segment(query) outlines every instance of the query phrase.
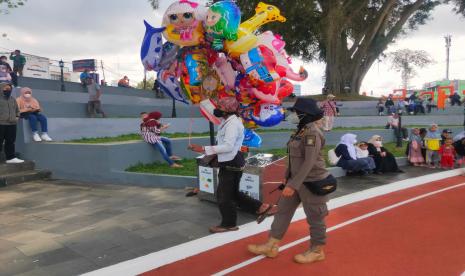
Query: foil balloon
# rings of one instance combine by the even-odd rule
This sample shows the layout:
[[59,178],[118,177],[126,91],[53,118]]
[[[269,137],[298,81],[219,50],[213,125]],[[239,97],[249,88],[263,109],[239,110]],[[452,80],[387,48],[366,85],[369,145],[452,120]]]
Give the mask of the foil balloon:
[[166,39],[167,40],[179,46],[192,46],[199,45],[204,39],[203,33],[204,33],[202,22],[205,17],[205,10],[202,6],[195,2],[187,0],[181,0],[175,2],[168,7],[163,17],[162,26],[166,28],[163,34]]
[[272,82],[277,80],[281,78],[279,74],[275,70],[276,64],[276,60],[274,55],[272,51],[267,47],[263,45],[259,45],[258,47],[252,49],[247,53],[240,55],[241,64],[244,68],[246,73],[253,78],[257,80],[261,80],[265,82]]
[[192,102],[192,103],[197,104],[201,101],[207,97],[202,94],[202,86],[204,79],[208,73],[208,62],[203,52],[199,50],[198,51],[194,50],[186,54],[184,60],[182,72],[181,81],[182,87],[184,91],[188,96]]
[[224,39],[235,41],[238,38],[237,33],[241,19],[241,13],[239,7],[232,1],[219,1],[210,6],[207,12],[205,23],[205,29],[207,36],[207,40],[211,42],[211,45],[213,49],[218,51],[223,50]]
[[144,24],[146,28],[146,31],[142,43],[141,50],[140,54],[142,63],[146,71],[151,71],[158,67],[160,60],[162,59],[163,51],[162,33],[166,28],[155,28],[151,26],[148,22],[144,20]]
[[244,137],[243,144],[241,145],[254,148],[258,148],[261,147],[262,143],[262,140],[260,136],[254,131],[250,129],[245,128],[244,131]]
[[158,71],[162,69],[166,69],[170,67],[177,59],[178,52],[180,48],[180,47],[170,42],[165,42],[163,45],[163,51],[162,49],[163,54],[161,60],[160,59],[158,66],[153,70]]
[[235,85],[236,77],[236,72],[232,67],[231,63],[229,62],[228,61],[226,57],[219,57],[216,61],[214,65],[214,69],[219,77],[224,86],[226,90],[229,90],[234,89]]
[[243,53],[247,52],[253,48],[256,47],[258,39],[254,33],[258,28],[267,23],[275,21],[284,22],[286,21],[286,18],[280,14],[280,10],[275,6],[259,2],[255,9],[255,15],[249,19],[244,22],[240,24],[238,31],[238,39],[235,41],[226,41],[226,48],[228,52],[232,57],[236,57]]
[[291,80],[298,81],[303,81],[308,78],[308,73],[302,66],[297,74],[295,73],[290,66],[291,62],[290,58],[287,54],[284,48],[285,47],[285,43],[280,35],[275,35],[270,31],[266,31],[258,36],[258,45],[264,45],[273,51],[276,61],[275,71],[282,77],[285,77]]
[[278,97],[281,101],[285,98],[290,96],[293,93],[294,89],[294,85],[288,81],[284,79],[283,78],[280,82],[278,90]]
[[183,103],[188,104],[187,100],[185,98],[182,94],[180,88],[180,84],[176,77],[169,71],[167,70],[160,70],[158,73],[156,82],[157,81],[161,90],[170,97],[177,101],[179,101]]
[[260,100],[261,101],[267,103],[280,104],[280,100],[278,96],[279,88],[279,83],[280,82],[276,81],[270,83],[258,82],[258,84],[253,92],[254,96]]
[[211,122],[216,125],[218,125],[221,123],[221,119],[215,116],[214,117],[213,111],[216,107],[216,104],[210,99],[206,99],[202,101],[201,101],[199,106],[200,108],[201,113],[205,118]]
[[259,126],[268,127],[274,126],[280,123],[284,118],[284,109],[280,105],[265,103],[256,106],[252,116],[253,121]]

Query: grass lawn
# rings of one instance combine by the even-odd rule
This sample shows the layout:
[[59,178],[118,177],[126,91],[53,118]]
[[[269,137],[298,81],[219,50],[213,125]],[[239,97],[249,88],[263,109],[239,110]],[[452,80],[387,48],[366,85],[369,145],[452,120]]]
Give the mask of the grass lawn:
[[[111,137],[95,137],[78,139],[65,141],[65,142],[70,143],[97,144],[104,143],[124,142],[131,141],[137,141],[141,140],[140,134],[134,133],[132,134],[127,134]],[[364,130],[368,130],[385,129],[379,125],[374,127],[338,127],[333,129],[333,131],[347,131]],[[293,131],[289,129],[259,129],[255,131],[259,134],[262,133],[289,133]],[[163,136],[170,138],[185,138],[189,137],[188,133],[164,133]],[[206,132],[201,133],[192,133],[190,137],[208,137],[210,133]],[[419,127],[424,127],[426,126],[414,125],[408,125],[404,127],[410,128]],[[441,128],[445,128],[458,127],[450,125],[451,126],[441,126]]]
[[[197,176],[197,164],[195,159],[186,159],[178,162],[184,166],[183,168],[170,168],[166,162],[157,162],[149,164],[144,164],[140,163],[133,166],[125,170],[131,172],[143,173],[162,174],[172,175],[189,176]],[[383,145],[395,156],[398,157],[405,157],[405,152],[406,144],[404,141],[402,148],[396,148],[395,143],[387,143]],[[270,153],[274,154],[278,156],[286,156],[286,148],[276,148],[278,149],[262,150],[253,151],[253,153]],[[324,151],[326,153],[335,146],[325,146]],[[327,154],[325,154],[325,158],[327,166],[331,166],[327,159]]]

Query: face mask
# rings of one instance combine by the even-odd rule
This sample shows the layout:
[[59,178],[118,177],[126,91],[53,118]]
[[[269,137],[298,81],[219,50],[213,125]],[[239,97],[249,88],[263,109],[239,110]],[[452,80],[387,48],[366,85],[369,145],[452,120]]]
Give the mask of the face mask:
[[26,98],[30,98],[33,96],[30,94],[24,94],[24,97]]
[[11,94],[11,90],[7,90],[5,91],[4,89],[3,93],[5,98],[9,98]]
[[382,142],[380,141],[374,141],[373,145],[378,148],[381,147],[382,147]]
[[288,121],[293,124],[299,124],[300,120],[300,119],[297,114],[296,112],[292,112],[288,115],[287,120]]
[[213,111],[213,115],[216,117],[220,118],[224,117],[225,113],[225,112],[219,109],[215,108]]

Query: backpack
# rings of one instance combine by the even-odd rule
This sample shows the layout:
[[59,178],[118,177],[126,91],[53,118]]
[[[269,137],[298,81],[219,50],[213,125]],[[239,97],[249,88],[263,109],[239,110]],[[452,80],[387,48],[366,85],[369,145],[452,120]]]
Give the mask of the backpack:
[[340,158],[340,157],[337,156],[335,152],[335,149],[332,149],[328,151],[328,159],[330,164],[332,165],[336,165],[338,162]]

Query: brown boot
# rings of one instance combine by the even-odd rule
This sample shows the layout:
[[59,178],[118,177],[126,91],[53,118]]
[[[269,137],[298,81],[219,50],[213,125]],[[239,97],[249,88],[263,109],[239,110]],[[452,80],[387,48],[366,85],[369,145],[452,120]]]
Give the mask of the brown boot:
[[279,252],[279,244],[280,240],[270,237],[268,241],[264,244],[252,244],[248,245],[248,251],[254,254],[259,255],[265,255],[266,257],[273,258],[277,256]]
[[325,255],[323,250],[323,246],[316,246],[316,247],[301,254],[294,256],[294,261],[298,263],[305,264],[312,263],[317,261],[321,261],[325,259]]

